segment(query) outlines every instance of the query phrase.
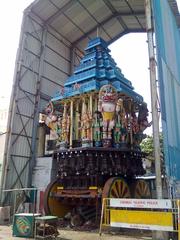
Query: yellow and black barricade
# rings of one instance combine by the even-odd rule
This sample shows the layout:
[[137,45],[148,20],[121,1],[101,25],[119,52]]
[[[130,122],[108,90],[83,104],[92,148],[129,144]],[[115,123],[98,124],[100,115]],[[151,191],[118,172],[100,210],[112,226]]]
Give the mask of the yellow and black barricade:
[[128,199],[122,198],[124,199],[110,198],[104,198],[102,206],[101,218],[99,234],[101,235],[103,226],[137,229],[162,231],[173,232],[178,232],[178,240],[180,240],[180,200],[160,199]]

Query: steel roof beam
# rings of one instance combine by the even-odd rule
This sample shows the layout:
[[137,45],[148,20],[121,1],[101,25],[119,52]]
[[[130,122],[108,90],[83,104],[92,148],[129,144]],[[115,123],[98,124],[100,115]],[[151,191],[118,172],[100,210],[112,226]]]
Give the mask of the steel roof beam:
[[[113,15],[117,13],[116,9],[115,9],[111,3],[107,0],[103,0],[103,1],[106,5],[111,11]],[[120,24],[123,28],[123,29],[127,29],[128,28],[126,24],[123,20],[121,16],[122,15],[120,15],[116,17],[118,20]]]
[[91,34],[99,27],[103,25],[109,21],[114,18],[114,15],[111,15],[111,16],[107,18],[103,21],[100,23],[99,23],[96,25],[82,36],[74,42],[71,44],[75,45],[79,42],[83,40],[85,38],[86,38]]
[[[61,40],[62,43],[67,47],[69,48],[70,47],[72,43],[63,35],[52,26],[53,25],[48,24],[45,22],[44,21],[42,18],[33,11],[31,9],[32,14],[39,18],[42,22],[44,22],[43,26],[48,28],[47,29],[47,30],[50,34],[54,36],[50,30],[49,32],[49,28],[50,28],[55,32],[67,42],[65,44],[65,42]],[[60,39],[58,39],[59,40],[60,42]],[[69,46],[68,44],[69,42]]]
[[[98,26],[100,24],[97,20],[91,13],[82,3],[83,2],[81,2],[78,0],[77,0],[78,2],[85,10],[89,15],[89,17],[90,15],[97,24]],[[103,30],[110,39],[111,39],[111,37],[106,31],[103,26],[102,28]]]
[[129,0],[125,0],[126,4],[127,4],[131,11],[132,15],[134,15],[134,16],[141,27],[142,28],[144,27],[142,25],[135,13],[133,9],[128,1]]
[[[62,9],[60,9],[59,10],[58,6],[55,5],[52,1],[53,0],[49,0],[50,3],[58,9],[58,10],[57,14],[59,12],[58,16],[57,17],[62,14],[63,15],[69,20],[67,21],[69,21],[84,34],[86,33],[82,30],[84,29],[82,29],[73,21],[72,20],[69,16],[68,17],[66,13],[65,15],[65,11],[69,9],[69,6],[70,8],[73,2],[74,4],[74,2],[73,0],[71,4],[70,1],[68,5],[67,3],[64,7],[63,6],[63,11],[60,12],[60,10],[62,10]],[[50,24],[52,23],[52,21],[48,21],[47,19],[47,23]]]
[[[72,18],[69,18],[64,12],[63,14],[72,24],[84,34],[85,34],[84,30],[78,26],[75,22],[70,19]],[[90,39],[89,38],[89,40],[90,40]]]
[[[78,39],[74,42],[71,44],[75,45],[79,42],[86,38],[87,36],[88,38],[88,35],[92,34],[96,29],[102,25],[106,24],[106,23],[114,18],[118,17],[119,16],[133,16],[133,14],[128,12],[124,13],[126,12],[122,13],[118,12],[117,13],[108,17],[98,24],[91,29]],[[143,11],[138,11],[133,13],[136,15],[143,16],[145,16],[145,12]]]
[[55,14],[48,18],[44,23],[48,25],[49,23],[49,25],[57,18],[72,6],[75,2],[74,0],[71,0],[66,3],[62,8],[57,7],[56,5],[49,0],[50,4],[51,4],[57,8],[58,10]]
[[126,17],[131,16],[144,16],[145,18],[145,11],[134,11],[133,15],[131,12],[117,12],[113,15],[115,15],[115,17],[122,16],[128,16]]

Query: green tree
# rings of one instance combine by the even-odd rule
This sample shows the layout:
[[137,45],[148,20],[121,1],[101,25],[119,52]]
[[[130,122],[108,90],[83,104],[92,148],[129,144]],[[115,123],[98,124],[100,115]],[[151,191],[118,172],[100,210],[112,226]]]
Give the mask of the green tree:
[[[153,136],[147,136],[141,143],[140,145],[141,147],[142,152],[145,152],[147,154],[145,158],[146,159],[150,161],[151,163],[151,172],[154,172],[155,171],[154,166],[155,166],[154,151],[153,140]],[[161,152],[160,155],[161,161],[161,165],[162,173],[164,173],[164,159],[163,142],[163,136],[161,132],[159,136],[160,138],[160,148]]]

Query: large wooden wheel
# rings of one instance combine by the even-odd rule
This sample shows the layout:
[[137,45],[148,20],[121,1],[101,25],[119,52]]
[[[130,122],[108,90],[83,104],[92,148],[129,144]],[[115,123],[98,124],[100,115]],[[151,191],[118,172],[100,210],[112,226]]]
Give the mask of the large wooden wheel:
[[104,186],[102,196],[104,198],[130,198],[131,196],[130,190],[128,185],[124,179],[119,177],[114,177],[109,179],[108,179]]
[[52,181],[47,187],[45,191],[44,198],[44,209],[46,214],[50,215],[54,215],[60,217],[64,217],[66,213],[68,213],[71,209],[71,207],[66,204],[60,202],[54,195],[54,193],[58,193],[57,192],[58,183],[56,179],[55,181]]
[[142,179],[139,179],[137,180],[133,183],[131,187],[132,191],[132,194],[134,198],[138,198],[138,199],[142,198],[146,199],[151,198],[151,194],[149,185],[146,181]]

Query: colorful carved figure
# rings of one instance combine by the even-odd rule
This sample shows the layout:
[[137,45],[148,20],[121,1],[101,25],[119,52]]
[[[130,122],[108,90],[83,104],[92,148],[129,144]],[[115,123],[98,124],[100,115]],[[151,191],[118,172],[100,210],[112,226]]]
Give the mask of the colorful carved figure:
[[77,114],[77,124],[76,135],[76,139],[79,140],[80,140],[81,136],[81,115],[78,111]]
[[121,141],[122,131],[121,132],[122,128],[122,124],[123,120],[121,119],[122,117],[122,113],[124,110],[123,104],[123,100],[121,99],[122,98],[118,99],[116,106],[116,122],[114,132],[114,141],[117,146]]
[[70,124],[70,117],[67,112],[67,103],[65,103],[64,106],[64,108],[62,120],[62,135],[61,139],[62,141],[67,143],[69,142],[69,138]]
[[95,145],[97,146],[101,146],[102,134],[101,127],[102,129],[102,123],[98,112],[95,112],[95,115],[93,127],[93,140],[95,141]]
[[132,115],[132,122],[131,127],[132,125],[132,130],[133,134],[137,134],[139,132],[139,128],[138,119],[135,112],[133,112]]
[[103,119],[103,139],[112,139],[112,129],[114,128],[115,124],[115,117],[116,107],[117,97],[117,93],[114,87],[110,85],[105,85],[101,87],[99,94],[98,111],[100,111],[102,113]]
[[146,136],[143,132],[146,128],[151,126],[151,123],[148,122],[148,113],[147,104],[143,102],[139,107],[138,116],[133,118],[133,124],[132,128],[134,133],[134,145],[138,147],[141,142]]
[[52,102],[49,102],[44,111],[46,115],[52,115],[54,111],[54,110]]
[[115,144],[116,144],[120,143],[121,133],[121,125],[119,120],[118,120],[115,125],[114,134],[114,140]]
[[147,116],[148,118],[148,113],[147,104],[143,102],[139,108],[139,113],[138,118],[139,128],[142,133],[146,128],[150,126],[151,124],[148,123],[148,120]]
[[83,113],[81,118],[81,122],[82,136],[81,134],[82,139],[91,140],[91,134],[92,120],[92,116],[90,112],[91,111],[87,111]]
[[62,133],[62,119],[60,116],[57,120],[56,133],[57,131],[58,138],[59,143],[61,141]]
[[40,114],[40,122],[44,122],[51,130],[55,139],[58,139],[59,135],[58,137],[57,128],[57,121],[58,117],[57,116],[54,112],[53,107],[53,105],[50,101],[44,111],[45,114]]

